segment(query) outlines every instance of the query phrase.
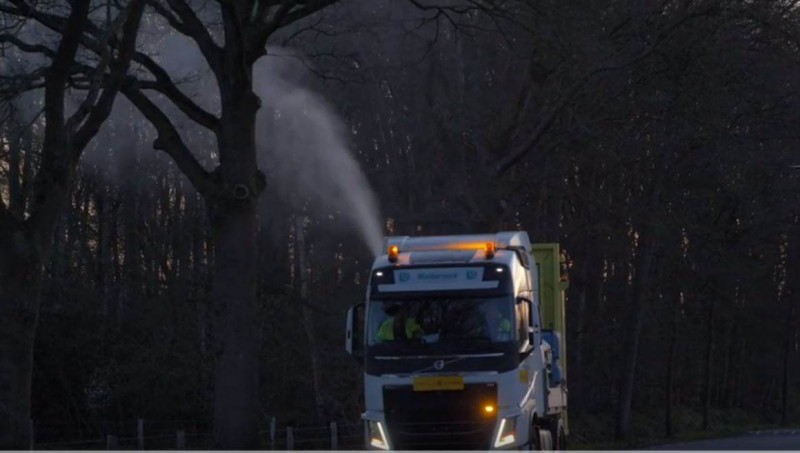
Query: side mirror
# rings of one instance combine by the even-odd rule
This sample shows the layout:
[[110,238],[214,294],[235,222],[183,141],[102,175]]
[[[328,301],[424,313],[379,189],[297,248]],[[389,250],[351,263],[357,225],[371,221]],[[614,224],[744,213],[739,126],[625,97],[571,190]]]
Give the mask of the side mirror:
[[536,343],[536,337],[535,335],[538,328],[536,324],[536,318],[534,315],[534,311],[536,308],[533,303],[529,298],[525,297],[517,297],[517,303],[523,303],[527,305],[527,330],[529,343],[532,349]]
[[363,356],[363,340],[361,332],[363,332],[361,320],[363,319],[363,314],[365,305],[363,303],[352,307],[348,310],[346,324],[346,328],[345,349],[350,355],[357,359],[361,359]]
[[553,364],[553,358],[552,349],[548,347],[545,351],[545,363],[548,374],[552,374]]
[[[525,351],[520,351],[520,360],[524,360],[526,358],[533,352],[535,343],[535,336],[533,326],[533,316],[532,311],[534,307],[532,301],[526,297],[519,297],[515,300],[517,304],[525,304],[526,308],[527,318],[525,321],[526,326],[525,330],[528,336],[528,346]],[[524,333],[520,332],[520,336]]]

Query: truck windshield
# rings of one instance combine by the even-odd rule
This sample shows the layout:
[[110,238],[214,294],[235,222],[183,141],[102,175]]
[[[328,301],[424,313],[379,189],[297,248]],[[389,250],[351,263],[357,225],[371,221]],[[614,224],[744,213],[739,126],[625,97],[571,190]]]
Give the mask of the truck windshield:
[[393,300],[389,301],[373,300],[370,305],[368,319],[369,345],[404,343],[423,343],[430,344],[459,343],[457,344],[507,342],[515,340],[515,327],[513,311],[513,298],[509,296],[475,298],[463,297],[422,298],[410,300]]

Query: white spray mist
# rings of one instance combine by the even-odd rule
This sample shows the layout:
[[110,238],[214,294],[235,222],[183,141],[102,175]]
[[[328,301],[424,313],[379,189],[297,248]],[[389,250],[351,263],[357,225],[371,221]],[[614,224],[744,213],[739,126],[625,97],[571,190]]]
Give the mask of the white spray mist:
[[259,166],[266,172],[269,184],[297,207],[310,203],[327,213],[337,214],[356,230],[374,255],[379,254],[383,246],[383,233],[377,201],[362,170],[349,149],[344,125],[319,96],[297,84],[298,74],[283,59],[264,57],[254,66],[253,88],[263,102],[257,121],[257,143],[259,147]]

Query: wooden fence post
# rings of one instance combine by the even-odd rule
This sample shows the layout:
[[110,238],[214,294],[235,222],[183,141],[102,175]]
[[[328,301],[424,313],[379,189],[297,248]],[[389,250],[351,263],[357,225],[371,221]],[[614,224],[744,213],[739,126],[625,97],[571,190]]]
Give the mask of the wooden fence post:
[[338,433],[337,424],[335,421],[330,423],[331,443],[331,450],[338,450]]
[[178,430],[176,433],[176,449],[179,450],[185,450],[186,448],[185,433],[183,430]]
[[108,435],[106,436],[107,450],[118,450],[119,445],[118,442],[118,437],[113,435]]
[[144,432],[143,419],[139,418],[138,420],[137,418],[137,431],[138,449],[140,450],[144,450]]
[[276,421],[275,417],[272,417],[270,423],[270,448],[271,450],[275,450],[276,433]]
[[286,430],[287,442],[287,450],[294,450],[294,438],[293,429],[290,425]]

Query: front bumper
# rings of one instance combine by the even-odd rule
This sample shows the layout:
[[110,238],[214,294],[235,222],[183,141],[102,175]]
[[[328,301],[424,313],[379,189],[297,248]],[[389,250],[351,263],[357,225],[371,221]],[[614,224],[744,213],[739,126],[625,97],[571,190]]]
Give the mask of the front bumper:
[[[498,417],[497,425],[482,433],[490,432],[490,437],[473,438],[476,432],[464,424],[444,424],[421,426],[405,426],[400,428],[388,425],[381,413],[364,414],[365,444],[367,450],[415,450],[419,449],[430,450],[500,450],[517,449],[527,446],[528,428],[520,415]],[[390,433],[397,433],[399,429],[404,430],[403,435],[407,436],[412,435],[417,442],[409,442],[408,437],[402,438],[393,437],[400,442],[393,442]],[[510,430],[508,424],[513,426]]]

